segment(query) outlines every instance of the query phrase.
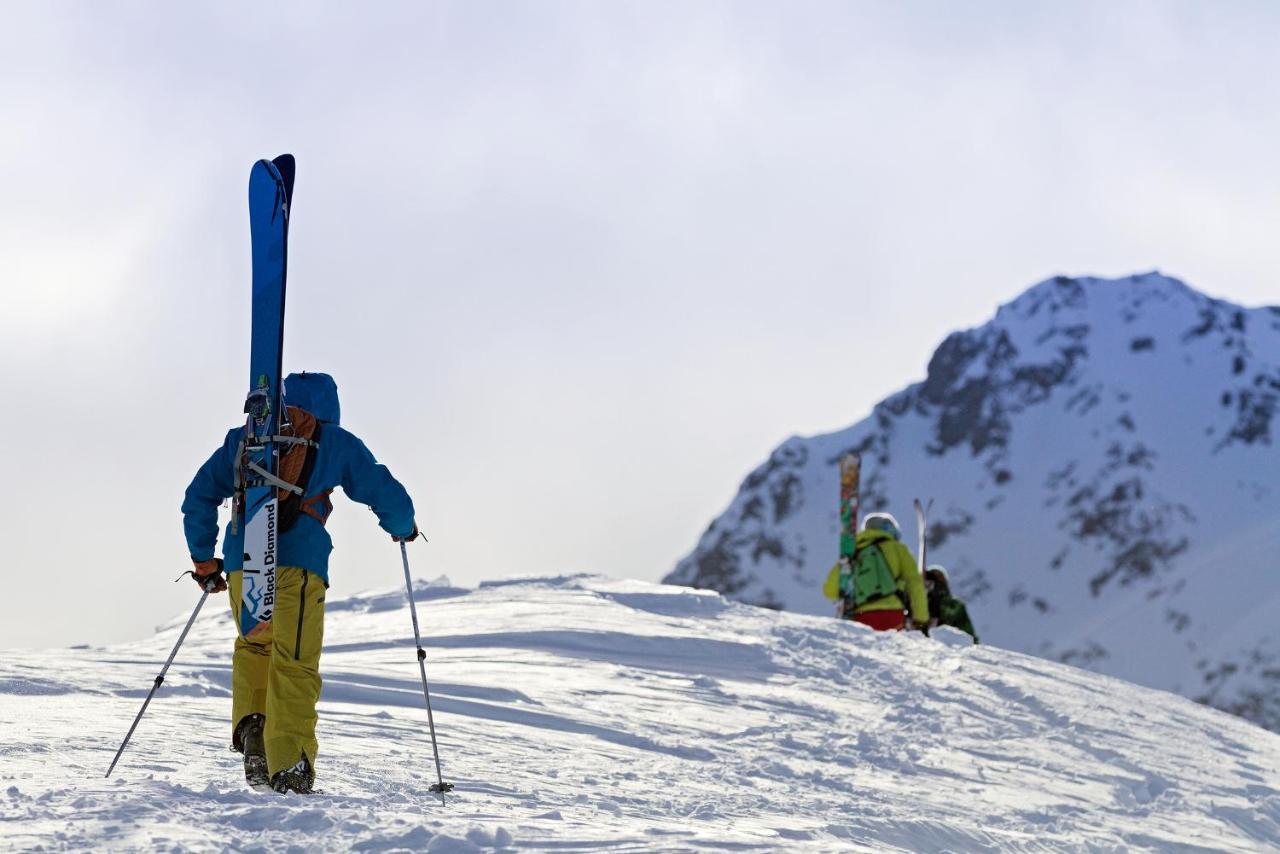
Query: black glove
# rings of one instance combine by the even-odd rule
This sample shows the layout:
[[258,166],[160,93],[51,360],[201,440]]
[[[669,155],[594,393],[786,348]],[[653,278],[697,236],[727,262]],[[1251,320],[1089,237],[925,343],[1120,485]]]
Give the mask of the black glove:
[[413,542],[420,534],[418,527],[415,522],[411,534],[401,537],[392,536],[394,542]]
[[228,588],[222,573],[223,569],[223,561],[219,557],[203,561],[199,561],[192,557],[194,569],[182,574],[191,576],[202,590],[211,593],[223,592]]

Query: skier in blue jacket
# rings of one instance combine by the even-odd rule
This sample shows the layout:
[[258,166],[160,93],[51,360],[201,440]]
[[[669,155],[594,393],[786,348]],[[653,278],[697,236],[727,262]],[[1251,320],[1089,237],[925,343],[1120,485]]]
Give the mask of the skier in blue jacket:
[[[295,445],[281,458],[280,477],[303,488],[302,496],[280,495],[281,534],[279,538],[275,609],[270,622],[235,640],[232,674],[232,746],[244,755],[246,779],[257,788],[269,785],[277,791],[310,792],[314,783],[316,708],[321,686],[319,663],[323,634],[324,595],[328,585],[328,558],[333,546],[324,524],[333,508],[328,496],[339,485],[348,497],[367,506],[376,514],[380,527],[396,540],[411,541],[418,536],[412,501],[404,488],[357,437],[339,426],[340,411],[336,384],[328,374],[304,373],[287,376],[284,387],[292,434],[313,440],[315,446]],[[225,570],[227,579],[217,581],[214,591],[229,589],[233,616],[238,628],[245,525],[235,507],[223,538],[222,559],[215,558],[219,505],[235,495],[238,458],[245,427],[230,429],[222,446],[201,466],[186,491],[182,507],[186,538],[199,584]]]

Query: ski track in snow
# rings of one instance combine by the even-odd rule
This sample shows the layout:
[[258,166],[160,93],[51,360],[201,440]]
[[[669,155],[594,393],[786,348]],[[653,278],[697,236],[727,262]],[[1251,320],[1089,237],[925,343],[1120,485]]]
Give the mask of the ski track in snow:
[[959,638],[874,633],[850,623],[729,603],[717,595],[676,587],[576,576],[489,583],[474,591],[416,582],[445,778],[458,786],[445,807],[429,791],[434,772],[404,592],[389,590],[328,602],[317,784],[325,793],[308,797],[255,793],[244,786],[239,756],[229,750],[231,623],[220,598],[207,605],[110,780],[102,776],[186,618],[184,614],[147,641],[102,648],[0,652],[0,847],[27,850],[460,851],[847,850],[889,851],[1198,850],[1280,850],[1280,736],[1180,697],[1005,650],[968,646]]

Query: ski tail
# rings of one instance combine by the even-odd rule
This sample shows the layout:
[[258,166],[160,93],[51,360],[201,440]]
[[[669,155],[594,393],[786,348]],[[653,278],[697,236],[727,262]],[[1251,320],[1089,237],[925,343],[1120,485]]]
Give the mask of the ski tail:
[[927,564],[926,556],[927,544],[927,533],[928,513],[932,506],[933,498],[929,499],[926,503],[922,503],[921,499],[915,498],[914,505],[917,519],[918,535],[918,567],[921,578],[923,579]]

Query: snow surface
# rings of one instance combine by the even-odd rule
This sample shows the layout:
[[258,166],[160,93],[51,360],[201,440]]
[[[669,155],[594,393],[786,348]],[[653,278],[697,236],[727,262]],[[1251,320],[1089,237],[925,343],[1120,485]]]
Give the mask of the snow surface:
[[868,418],[835,433],[786,440],[746,478],[737,495],[665,581],[714,589],[740,600],[814,614],[832,613],[819,589],[838,553],[838,459],[849,450],[863,453],[862,509],[895,512],[914,552],[917,537],[912,498],[936,498],[930,522],[930,561],[944,563],[983,640],[1192,697],[1280,731],[1280,641],[1274,616],[1280,609],[1280,493],[1275,484],[1280,454],[1280,308],[1245,308],[1207,297],[1175,279],[1153,273],[1116,280],[1059,277],[1039,283],[1005,306],[985,326],[948,335],[930,360],[927,378],[878,404]]
[[228,750],[230,620],[218,599],[203,613],[111,779],[101,776],[187,616],[183,614],[146,641],[101,648],[0,652],[0,847],[39,850],[783,850],[1276,850],[1280,845],[1280,736],[1181,697],[949,635],[877,634],[848,622],[752,607],[686,588],[578,576],[489,583],[474,591],[416,581],[445,775],[458,788],[445,807],[427,791],[434,779],[405,594],[394,589],[328,601],[317,796],[259,794],[245,788],[238,756]]

